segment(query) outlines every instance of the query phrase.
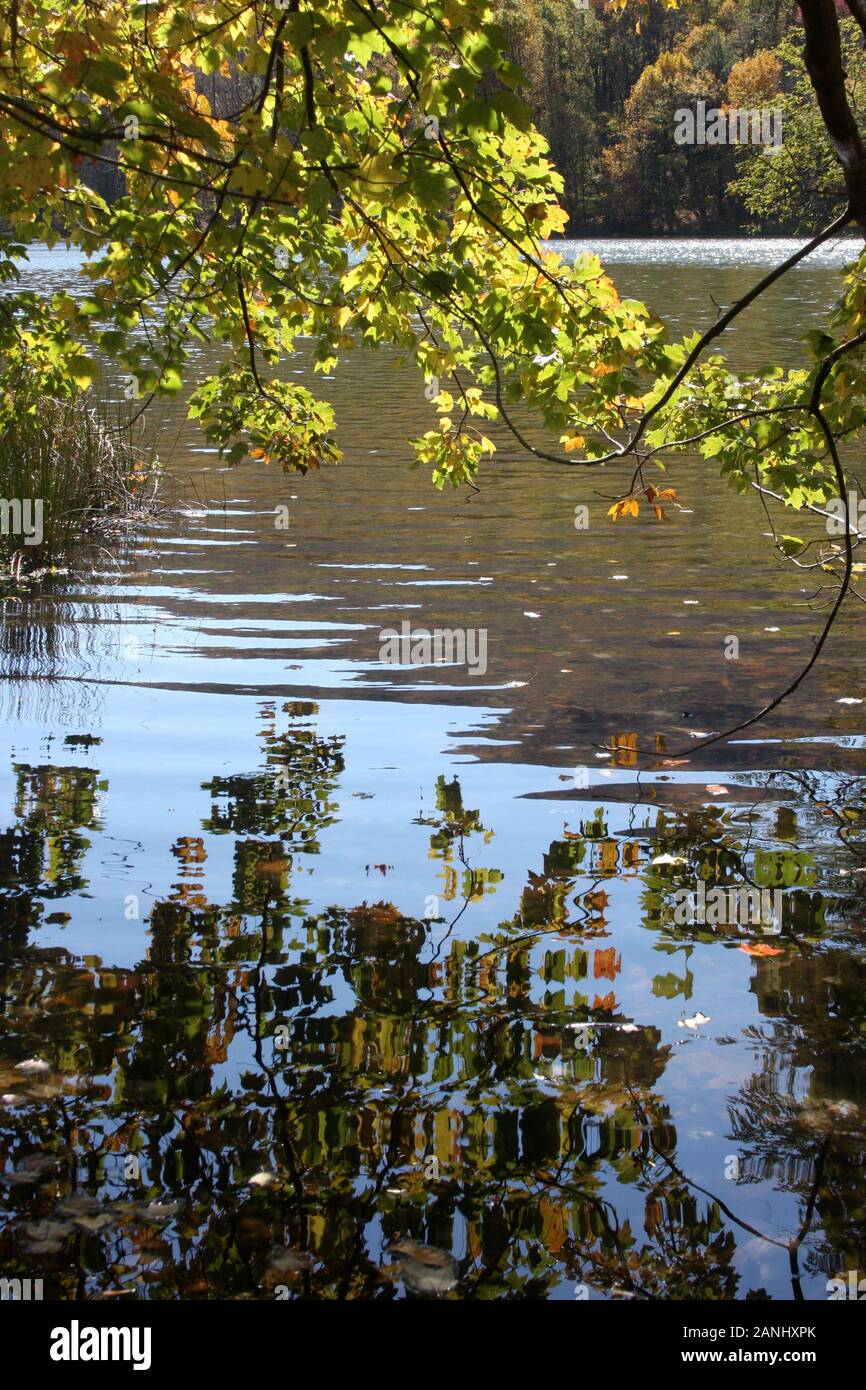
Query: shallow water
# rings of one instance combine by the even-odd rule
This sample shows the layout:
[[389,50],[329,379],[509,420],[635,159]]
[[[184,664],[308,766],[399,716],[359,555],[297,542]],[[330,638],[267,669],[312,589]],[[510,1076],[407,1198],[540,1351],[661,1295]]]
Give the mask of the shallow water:
[[[670,475],[683,507],[665,527],[645,518],[613,527],[605,515],[620,478],[527,461],[505,437],[477,495],[439,495],[409,463],[406,439],[428,427],[432,411],[417,377],[382,354],[350,360],[330,382],[346,463],[320,475],[292,479],[252,463],[226,470],[172,402],[150,420],[183,501],[122,557],[100,556],[88,580],[49,580],[36,598],[4,602],[0,760],[0,1273],[39,1276],[56,1296],[540,1298],[826,1296],[829,1277],[866,1259],[866,962],[857,839],[862,811],[863,706],[858,663],[859,612],[846,616],[816,672],[774,716],[731,742],[693,753],[692,745],[758,710],[803,665],[824,616],[795,572],[774,562],[759,501],[732,495],[699,459],[677,462]],[[703,324],[796,243],[604,243],[619,286],[680,325]],[[777,286],[732,335],[732,356],[745,368],[799,353],[799,338],[832,302],[847,249],[839,245]],[[379,633],[402,624],[485,630],[487,667],[383,665]],[[778,890],[781,923],[679,924],[673,893],[698,885]],[[385,1248],[405,1237],[450,1251],[457,1271],[432,1288]],[[74,267],[57,252],[32,262],[38,284],[73,283]]]

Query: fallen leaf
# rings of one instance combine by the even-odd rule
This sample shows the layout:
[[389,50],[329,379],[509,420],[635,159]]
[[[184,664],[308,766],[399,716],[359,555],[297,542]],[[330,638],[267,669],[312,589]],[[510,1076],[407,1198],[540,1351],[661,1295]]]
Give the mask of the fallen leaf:
[[272,1173],[266,1172],[259,1172],[247,1180],[249,1186],[256,1187],[267,1187],[272,1185],[276,1182],[276,1178]]
[[101,1213],[94,1215],[80,1215],[74,1219],[75,1226],[80,1230],[88,1234],[95,1234],[115,1223],[116,1218],[108,1213]]
[[451,1291],[457,1285],[457,1263],[447,1251],[407,1239],[387,1246],[388,1253],[396,1255],[399,1261],[399,1273],[408,1289],[416,1293],[437,1295]]
[[315,1267],[316,1262],[315,1258],[309,1251],[290,1248],[275,1247],[271,1253],[269,1265],[270,1269],[281,1274],[290,1272],[309,1271]]

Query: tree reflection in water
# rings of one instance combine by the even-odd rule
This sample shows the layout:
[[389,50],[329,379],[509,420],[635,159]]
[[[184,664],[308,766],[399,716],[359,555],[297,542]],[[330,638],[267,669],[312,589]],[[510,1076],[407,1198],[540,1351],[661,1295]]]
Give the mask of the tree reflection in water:
[[[82,865],[107,783],[87,767],[16,764],[15,820],[0,836],[2,1259],[5,1276],[39,1274],[51,1296],[391,1298],[437,1293],[436,1279],[414,1283],[386,1246],[415,1241],[454,1253],[439,1286],[447,1298],[574,1297],[574,1283],[610,1297],[762,1298],[763,1290],[743,1288],[733,1260],[740,1242],[759,1241],[788,1262],[795,1297],[801,1268],[836,1273],[864,1246],[863,1116],[866,1103],[866,968],[857,928],[828,922],[813,860],[792,847],[772,853],[751,848],[731,819],[716,810],[657,811],[651,832],[614,838],[600,809],[548,849],[525,883],[517,914],[477,940],[451,934],[467,904],[496,891],[495,844],[478,811],[465,809],[459,780],[438,779],[435,813],[423,818],[443,889],[427,918],[406,917],[386,900],[312,913],[297,872],[337,816],[344,739],[319,735],[313,702],[262,705],[261,769],[209,781],[210,813],[172,846],[178,873],[150,911],[148,956],[129,969],[37,943],[54,899],[88,895]],[[610,881],[642,876],[641,918],[660,952],[684,962],[653,980],[654,993],[690,997],[689,957],[697,942],[737,948],[737,929],[674,925],[672,892],[697,872],[709,883],[783,884],[792,901],[781,955],[755,960],[754,986],[764,1023],[748,1032],[756,1069],[730,1103],[730,1138],[741,1154],[738,1181],[721,1193],[696,1183],[678,1157],[678,1130],[659,1086],[672,1052],[656,1028],[625,1016],[616,1000],[623,955],[607,943]],[[766,1179],[797,1199],[797,1228],[759,1227],[737,1214],[738,1185]],[[231,901],[209,900],[209,857],[224,836],[232,854]]]

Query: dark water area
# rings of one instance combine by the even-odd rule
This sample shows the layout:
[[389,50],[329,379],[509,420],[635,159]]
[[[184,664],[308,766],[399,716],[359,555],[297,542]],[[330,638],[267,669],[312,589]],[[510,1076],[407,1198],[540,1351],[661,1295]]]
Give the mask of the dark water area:
[[[318,387],[336,404],[343,465],[302,479],[251,462],[227,469],[174,402],[154,405],[147,424],[172,476],[174,507],[121,554],[98,553],[86,576],[47,579],[28,597],[5,593],[0,653],[0,1269],[45,1280],[46,1296],[175,1298],[826,1298],[829,1279],[866,1262],[866,986],[861,608],[850,604],[817,668],[788,703],[731,742],[691,747],[756,712],[802,668],[826,615],[814,580],[775,558],[759,497],[737,497],[699,457],[674,460],[662,484],[676,486],[682,510],[613,525],[605,513],[623,485],[619,471],[558,468],[525,457],[505,434],[475,493],[436,494],[405,443],[436,418],[418,375],[383,352],[355,356]],[[597,244],[622,293],[641,298],[682,332],[706,325],[796,243],[732,241]],[[847,253],[837,245],[785,278],[731,333],[730,356],[744,370],[801,358],[800,337],[827,316]],[[380,633],[402,625],[486,632],[485,666],[383,664]],[[74,266],[60,254],[33,252],[33,284],[74,284]],[[409,1241],[437,1247],[452,1258],[427,1266]],[[685,892],[704,905],[702,921],[681,921]],[[749,887],[771,911],[740,910]],[[301,355],[288,369],[312,378]]]

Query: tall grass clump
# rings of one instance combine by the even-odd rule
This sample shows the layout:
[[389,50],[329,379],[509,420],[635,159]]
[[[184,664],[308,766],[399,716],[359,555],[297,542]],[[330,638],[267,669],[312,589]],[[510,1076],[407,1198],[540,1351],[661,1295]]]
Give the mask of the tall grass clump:
[[47,394],[36,375],[23,363],[8,364],[0,380],[0,572],[15,579],[26,573],[70,563],[78,549],[92,541],[116,539],[150,511],[159,483],[158,460],[136,448],[129,428],[111,423],[102,411],[83,395],[64,397]]

